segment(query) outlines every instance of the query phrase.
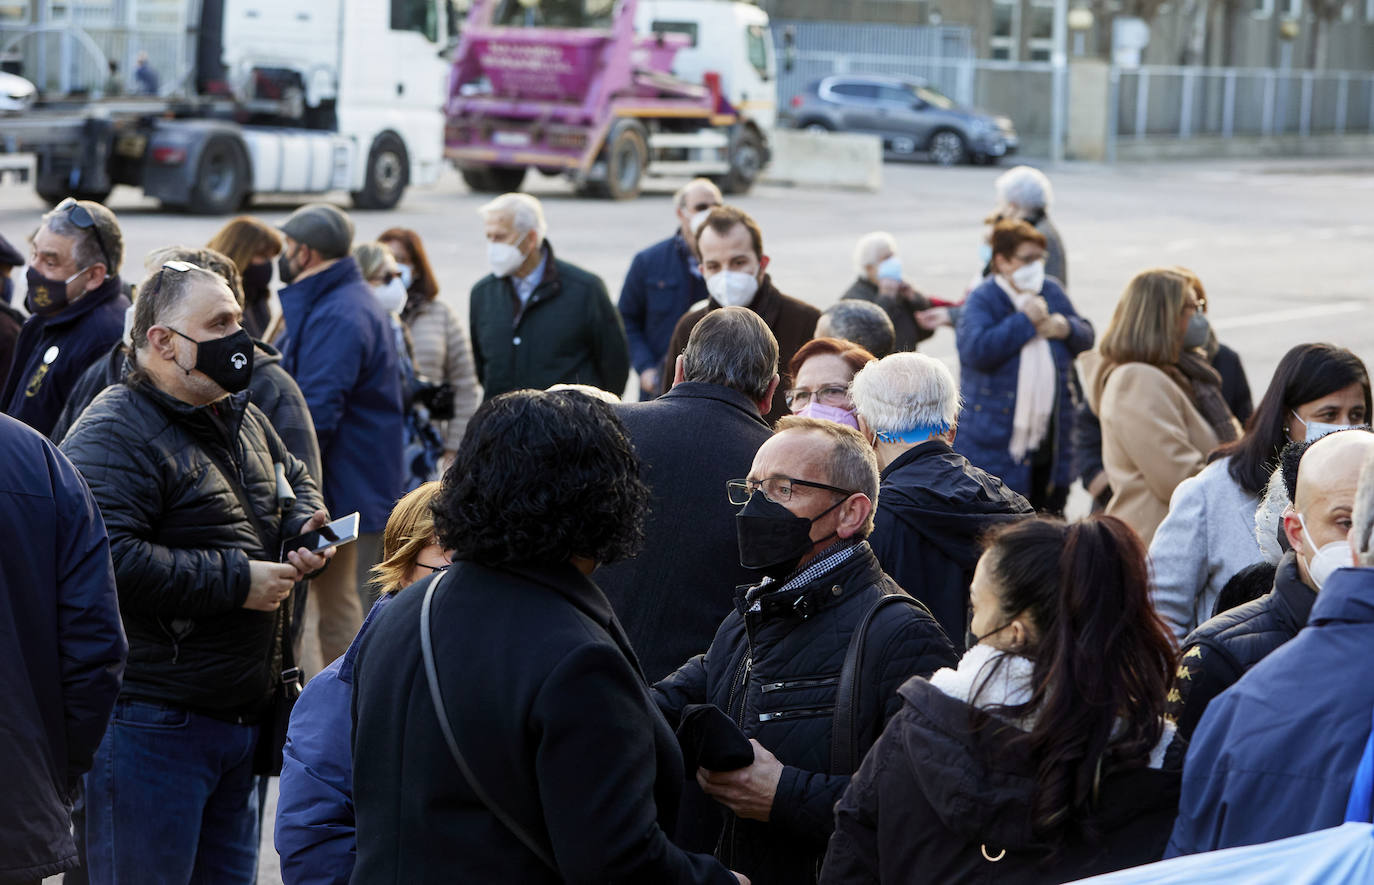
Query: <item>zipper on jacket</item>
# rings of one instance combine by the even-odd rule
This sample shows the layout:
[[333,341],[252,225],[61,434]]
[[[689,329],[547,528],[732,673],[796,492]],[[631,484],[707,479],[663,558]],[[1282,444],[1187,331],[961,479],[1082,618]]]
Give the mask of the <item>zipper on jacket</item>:
[[832,715],[834,711],[834,705],[828,706],[817,706],[788,709],[759,714],[760,723],[823,715]]
[[806,678],[791,680],[766,683],[762,684],[761,691],[767,693],[802,688],[821,687],[838,684],[839,674],[833,676]]
[[[727,715],[731,716],[739,727],[743,728],[745,711],[747,704],[747,687],[748,675],[752,667],[752,642],[736,670],[727,702]],[[736,816],[727,810],[728,817],[725,825],[722,829],[714,855],[729,867],[733,869],[734,857],[734,839]],[[740,700],[738,714],[733,711],[737,693]]]

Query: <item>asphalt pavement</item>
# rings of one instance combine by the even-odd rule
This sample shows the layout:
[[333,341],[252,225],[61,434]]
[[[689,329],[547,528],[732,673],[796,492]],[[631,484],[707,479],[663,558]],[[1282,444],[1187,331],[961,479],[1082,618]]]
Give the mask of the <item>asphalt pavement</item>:
[[[1137,271],[1159,265],[1185,265],[1197,272],[1207,287],[1211,319],[1221,339],[1241,354],[1257,402],[1279,358],[1295,343],[1327,340],[1374,360],[1374,324],[1369,323],[1370,293],[1374,285],[1374,161],[1301,159],[1203,162],[1109,166],[1072,164],[1048,170],[1056,192],[1051,214],[1068,249],[1070,299],[1101,333],[1126,282]],[[927,295],[960,299],[977,269],[981,221],[994,207],[995,167],[939,168],[924,164],[887,164],[881,191],[873,193],[763,185],[734,201],[760,222],[774,280],[782,291],[823,308],[839,298],[853,278],[852,250],[865,232],[885,229],[896,237],[909,280]],[[559,255],[602,276],[615,299],[634,252],[673,232],[671,192],[681,181],[654,182],[638,200],[622,203],[578,198],[564,181],[531,173],[525,189],[544,200],[551,242]],[[415,228],[425,242],[445,299],[466,315],[469,289],[487,270],[478,209],[488,197],[468,193],[456,174],[448,171],[436,186],[412,189],[394,211],[354,213],[359,241],[394,225]],[[157,247],[204,244],[225,220],[168,213],[132,189],[117,188],[110,200],[126,235],[126,277],[140,278],[143,256]],[[19,245],[33,229],[45,204],[21,185],[0,186],[0,232]],[[285,219],[295,204],[276,200],[254,204],[248,211],[273,223]],[[942,329],[923,350],[956,365],[953,333]],[[269,827],[264,839],[262,883],[279,883]]]

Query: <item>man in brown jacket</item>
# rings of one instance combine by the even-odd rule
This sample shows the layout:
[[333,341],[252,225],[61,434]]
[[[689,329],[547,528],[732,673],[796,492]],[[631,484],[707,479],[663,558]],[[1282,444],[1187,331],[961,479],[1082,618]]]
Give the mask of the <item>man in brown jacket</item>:
[[[664,379],[673,379],[677,356],[684,351],[693,328],[709,311],[726,306],[748,307],[761,317],[777,339],[779,352],[778,366],[786,366],[800,347],[812,338],[820,312],[817,308],[778,292],[766,271],[770,259],[764,254],[761,230],[753,217],[731,205],[713,208],[697,232],[697,244],[701,269],[710,297],[706,306],[686,314],[677,322],[661,374]],[[789,412],[785,397],[777,396],[765,418],[770,424]],[[784,377],[782,387],[788,387],[792,379]]]

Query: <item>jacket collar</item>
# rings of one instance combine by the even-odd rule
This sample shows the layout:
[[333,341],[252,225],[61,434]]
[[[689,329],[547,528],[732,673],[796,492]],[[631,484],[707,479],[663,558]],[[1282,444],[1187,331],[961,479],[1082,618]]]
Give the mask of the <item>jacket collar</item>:
[[235,448],[232,443],[238,438],[251,393],[246,390],[225,397],[207,405],[193,406],[166,393],[145,380],[140,380],[130,384],[131,388],[147,398],[174,421],[187,427],[198,439],[219,444],[233,452]]
[[916,445],[904,452],[886,466],[880,473],[880,480],[886,480],[889,475],[917,460],[930,455],[952,454],[954,450],[942,439],[937,439],[928,440]]
[[361,272],[355,260],[350,256],[345,256],[323,270],[300,281],[292,283],[278,292],[289,337],[300,331],[300,325],[319,300],[327,293],[345,285],[363,282]]
[[1364,623],[1374,623],[1374,567],[1341,568],[1334,572],[1317,595],[1308,620],[1309,625],[1319,625],[1331,622]]
[[767,423],[760,413],[757,404],[741,393],[721,385],[704,382],[695,382],[685,381],[674,386],[659,398],[660,400],[677,399],[702,399],[720,402],[744,412],[751,418],[766,427]]
[[1301,629],[1307,622],[1318,594],[1302,581],[1295,551],[1289,550],[1282,558],[1277,568],[1273,588],[1273,602],[1281,617],[1290,622],[1293,633]]
[[[774,286],[771,280],[771,275],[765,274],[754,298],[748,307],[761,317],[770,329],[774,329],[780,317],[782,305],[782,294]],[[721,306],[711,297],[709,303],[709,309],[713,310]]]
[[[765,622],[777,620],[804,620],[817,615],[847,599],[849,590],[869,584],[883,573],[866,540],[859,542],[857,551],[837,566],[811,579],[805,585],[784,591],[768,590],[755,594],[751,593],[758,585],[737,588],[736,607],[744,617],[747,625],[757,626]],[[781,581],[776,584],[780,588],[787,582]]]
[[46,318],[45,323],[46,327],[53,328],[74,324],[83,317],[116,299],[122,294],[123,282],[117,274],[109,277],[98,287],[56,315]]

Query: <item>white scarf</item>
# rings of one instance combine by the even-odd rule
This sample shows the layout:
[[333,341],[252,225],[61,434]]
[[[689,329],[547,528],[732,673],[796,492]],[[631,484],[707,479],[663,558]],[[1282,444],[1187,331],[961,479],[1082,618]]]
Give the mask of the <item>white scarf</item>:
[[[969,649],[959,661],[956,669],[942,668],[930,676],[929,682],[945,695],[981,709],[1022,705],[1029,701],[1033,692],[1034,662],[1023,656],[1001,651],[988,645],[978,644]],[[1162,767],[1167,749],[1173,740],[1176,732],[1175,724],[1166,719],[1161,739],[1151,752],[1149,767],[1157,769]],[[1037,711],[1031,711],[1011,724],[1024,731],[1033,730]],[[994,665],[1002,658],[1000,666]]]
[[[1028,454],[1037,450],[1046,436],[1054,406],[1058,383],[1053,358],[1048,340],[1038,334],[1021,348],[1013,421],[1009,450],[1014,462],[1022,463]],[[1034,298],[1039,297],[1039,293],[1021,293],[999,275],[995,281],[1011,301],[1016,310],[1020,311]]]

